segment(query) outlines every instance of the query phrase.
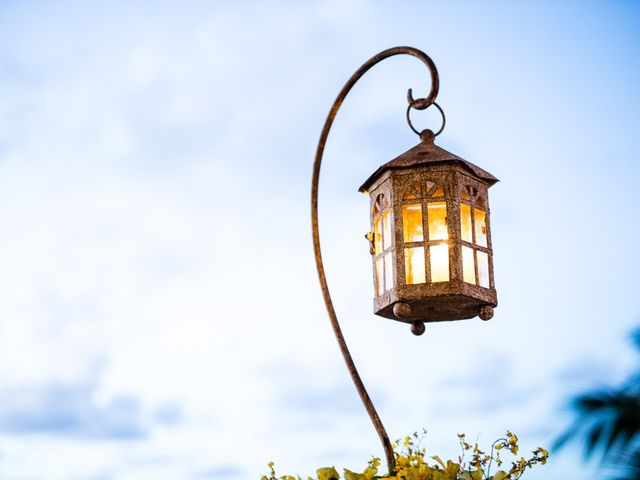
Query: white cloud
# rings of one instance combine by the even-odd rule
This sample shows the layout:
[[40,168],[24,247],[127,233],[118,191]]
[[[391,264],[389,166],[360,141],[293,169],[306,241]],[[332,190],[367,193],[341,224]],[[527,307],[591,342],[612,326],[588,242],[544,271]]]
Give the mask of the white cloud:
[[[452,32],[445,22],[432,22],[427,33],[420,12],[399,24],[398,14],[366,2],[325,2],[313,7],[255,3],[241,5],[125,6],[6,7],[0,38],[14,47],[0,55],[0,120],[0,290],[0,386],[7,406],[46,405],[48,388],[80,389],[85,421],[97,421],[121,398],[134,399],[136,415],[123,419],[145,430],[146,438],[87,442],[39,429],[28,435],[4,431],[0,439],[0,472],[9,478],[255,478],[272,458],[287,471],[307,473],[324,461],[357,468],[380,449],[335,347],[316,281],[308,222],[308,188],[313,151],[324,116],[343,81],[374,51],[409,40],[427,50],[433,43],[454,93],[484,80],[482,69],[465,77],[461,48],[436,39]],[[625,264],[637,267],[638,254],[596,256],[599,239],[590,234],[591,215],[572,213],[581,207],[580,185],[616,184],[616,194],[626,198],[634,182],[617,180],[615,168],[602,169],[592,156],[583,164],[568,141],[553,137],[559,156],[540,146],[545,127],[530,121],[527,134],[495,114],[516,115],[508,98],[495,98],[495,111],[485,111],[483,101],[441,90],[453,133],[442,140],[480,157],[470,160],[496,168],[503,181],[492,195],[501,305],[494,321],[429,326],[424,338],[413,338],[406,327],[371,316],[370,261],[362,235],[367,229],[367,199],[352,193],[373,168],[415,142],[402,122],[406,87],[423,92],[424,66],[398,59],[367,77],[348,100],[329,139],[320,192],[323,245],[334,300],[353,354],[392,438],[427,425],[433,448],[454,451],[456,430],[489,437],[515,425],[531,432],[531,442],[547,441],[560,391],[556,379],[576,355],[597,351],[601,359],[617,348],[608,343],[626,329],[637,306],[620,279]],[[591,203],[601,225],[613,230],[634,211],[629,206],[613,211],[603,202]],[[609,282],[600,281],[579,269],[589,255]],[[554,246],[537,251],[543,225],[557,233]],[[620,251],[630,249],[637,226],[619,233]],[[494,125],[469,125],[481,109]],[[522,67],[522,59],[507,47],[499,54]],[[620,321],[597,323],[608,311]],[[476,32],[472,16],[463,16],[463,24]],[[436,9],[431,14],[445,19],[453,11]],[[584,302],[599,291],[607,301]],[[638,151],[632,143],[621,150]]]

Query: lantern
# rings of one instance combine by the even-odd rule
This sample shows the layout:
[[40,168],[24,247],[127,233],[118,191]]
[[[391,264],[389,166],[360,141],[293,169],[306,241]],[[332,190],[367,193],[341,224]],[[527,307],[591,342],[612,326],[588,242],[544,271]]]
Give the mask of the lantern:
[[484,320],[490,319],[498,302],[494,282],[488,197],[488,188],[498,181],[493,175],[473,164],[435,145],[435,136],[431,130],[421,132],[421,143],[380,167],[366,180],[359,190],[370,195],[372,231],[367,235],[373,260],[374,294],[374,314],[412,324],[412,331],[419,336],[424,330],[424,322],[430,322],[465,319],[477,316]]

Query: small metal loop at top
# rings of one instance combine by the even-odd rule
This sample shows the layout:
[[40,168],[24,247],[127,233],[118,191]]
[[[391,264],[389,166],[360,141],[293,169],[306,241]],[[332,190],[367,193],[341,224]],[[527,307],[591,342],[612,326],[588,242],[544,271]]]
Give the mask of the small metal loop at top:
[[[432,104],[436,107],[440,113],[442,118],[442,124],[439,130],[434,133],[434,137],[439,135],[443,131],[446,124],[446,118],[443,110],[435,101],[430,104],[426,106],[422,106],[422,102],[426,99],[416,99],[411,102],[408,107],[406,113],[406,118],[409,126],[413,132],[420,136],[420,132],[413,125],[410,116],[410,112],[412,108],[423,110],[429,108]],[[418,106],[414,105],[418,104]]]

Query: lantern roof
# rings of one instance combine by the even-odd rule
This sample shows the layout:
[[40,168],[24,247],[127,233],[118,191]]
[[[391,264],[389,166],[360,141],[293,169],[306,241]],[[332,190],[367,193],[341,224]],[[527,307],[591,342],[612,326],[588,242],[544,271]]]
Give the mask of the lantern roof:
[[373,182],[378,178],[386,171],[392,169],[404,169],[424,165],[455,163],[460,164],[468,170],[475,176],[483,180],[491,186],[498,182],[498,179],[488,172],[472,163],[435,145],[434,142],[435,137],[431,130],[426,130],[421,133],[422,142],[390,161],[379,167],[362,185],[359,189],[360,192],[366,192]]

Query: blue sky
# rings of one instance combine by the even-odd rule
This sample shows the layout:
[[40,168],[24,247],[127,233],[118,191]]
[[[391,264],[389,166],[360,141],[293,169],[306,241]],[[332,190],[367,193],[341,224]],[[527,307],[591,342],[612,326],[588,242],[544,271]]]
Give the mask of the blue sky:
[[[526,449],[549,445],[570,419],[565,407],[573,392],[622,380],[638,361],[625,340],[640,316],[637,188],[640,151],[640,4],[636,2],[397,2],[335,1],[308,2],[4,2],[0,3],[0,286],[4,294],[0,306],[0,477],[22,479],[258,479],[272,459],[282,472],[309,474],[323,464],[356,469],[382,450],[342,363],[325,313],[313,265],[308,206],[312,159],[324,117],[343,83],[371,55],[395,45],[411,45],[431,54],[440,72],[439,101],[449,120],[439,145],[487,169],[502,181],[491,189],[492,226],[499,305],[491,322],[475,320],[434,325],[419,339],[401,325],[371,315],[371,263],[363,233],[368,231],[368,200],[355,190],[379,166],[419,141],[404,123],[406,89],[423,96],[429,87],[425,67],[413,58],[393,58],[375,67],[358,84],[340,111],[327,145],[320,190],[322,242],[332,294],[353,355],[391,437],[397,438],[425,427],[430,452],[455,455],[457,431],[489,443],[508,428],[519,434]],[[595,465],[582,466],[576,452],[562,452],[528,479],[595,478]],[[430,111],[414,116],[419,129],[434,125],[438,117]]]

